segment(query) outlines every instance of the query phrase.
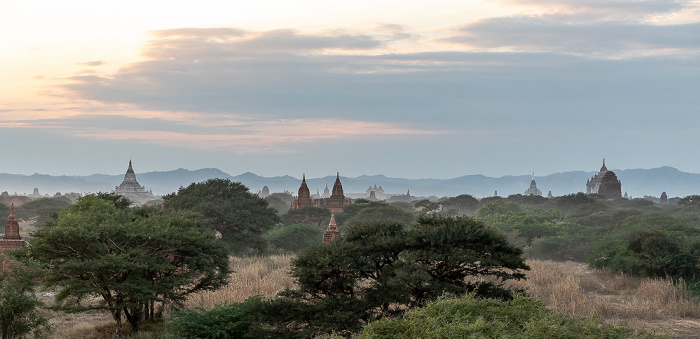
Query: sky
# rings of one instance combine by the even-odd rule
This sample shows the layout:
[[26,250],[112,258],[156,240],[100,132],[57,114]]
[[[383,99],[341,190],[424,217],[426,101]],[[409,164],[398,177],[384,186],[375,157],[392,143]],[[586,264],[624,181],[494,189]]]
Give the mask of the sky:
[[604,157],[610,170],[671,166],[687,172],[700,173],[700,160],[695,151],[700,145],[700,1],[636,0],[454,0],[318,1],[313,0],[186,1],[3,0],[0,4],[0,142],[4,147],[0,173],[65,175],[122,174],[132,159],[136,173],[178,169],[218,168],[233,175],[249,172],[265,176],[323,177],[338,172],[347,177],[377,174],[407,178],[452,178],[476,173],[494,177],[534,173],[540,175],[579,170],[597,171]]

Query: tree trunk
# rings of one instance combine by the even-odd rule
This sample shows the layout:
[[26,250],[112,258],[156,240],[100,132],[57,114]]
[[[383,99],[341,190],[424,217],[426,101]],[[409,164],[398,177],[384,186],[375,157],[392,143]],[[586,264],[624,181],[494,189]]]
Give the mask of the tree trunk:
[[119,309],[117,309],[112,311],[113,318],[115,319],[117,327],[116,329],[116,333],[117,339],[123,339],[123,331],[122,326],[121,313]]
[[138,310],[134,312],[130,313],[127,307],[126,309],[126,306],[123,310],[127,320],[132,328],[133,332],[138,332],[139,321],[140,316]]

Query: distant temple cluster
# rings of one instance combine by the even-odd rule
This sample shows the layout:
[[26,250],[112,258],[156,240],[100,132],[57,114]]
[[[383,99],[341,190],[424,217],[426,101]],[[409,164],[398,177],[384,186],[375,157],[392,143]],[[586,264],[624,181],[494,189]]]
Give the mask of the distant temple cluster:
[[[602,196],[606,199],[615,199],[622,198],[621,182],[613,171],[608,170],[605,164],[605,159],[603,159],[603,164],[599,172],[586,182],[586,194],[597,194]],[[529,188],[525,191],[523,195],[530,196],[542,196],[542,191],[537,186],[535,179],[534,173],[533,173]],[[554,198],[550,189],[547,198]],[[666,201],[665,192],[662,195],[661,201]],[[629,198],[626,192],[623,198]],[[497,197],[497,192],[495,194]]]
[[351,204],[351,200],[344,195],[342,184],[339,177],[339,173],[338,171],[332,192],[329,197],[312,200],[310,192],[304,174],[301,185],[298,191],[298,194],[291,203],[290,209],[293,210],[300,209],[304,207],[315,207],[326,208],[334,212],[342,212],[345,206]]

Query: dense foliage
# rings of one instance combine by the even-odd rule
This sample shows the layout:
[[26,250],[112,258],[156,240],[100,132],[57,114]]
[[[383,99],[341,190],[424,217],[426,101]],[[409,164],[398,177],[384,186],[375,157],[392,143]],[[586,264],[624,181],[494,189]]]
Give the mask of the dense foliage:
[[317,226],[312,226],[305,224],[294,224],[286,226],[281,226],[267,232],[264,236],[265,240],[269,243],[269,253],[286,253],[290,252],[295,253],[312,245],[319,244],[321,243],[325,229]]
[[246,315],[246,306],[260,299],[256,297],[253,298],[243,303],[235,303],[219,305],[209,310],[201,309],[176,311],[172,313],[171,321],[174,326],[179,337],[186,338],[216,339],[243,338],[252,323]]
[[656,337],[648,333],[623,327],[608,326],[589,318],[582,319],[564,316],[546,309],[540,300],[519,295],[508,301],[478,298],[473,295],[451,299],[442,298],[421,308],[410,310],[402,318],[388,318],[367,324],[358,338],[388,339],[395,338],[522,338],[653,338]]
[[[156,303],[179,305],[190,293],[216,288],[226,283],[229,272],[227,251],[214,237],[213,233],[202,228],[189,218],[178,213],[162,213],[155,207],[127,208],[119,197],[90,195],[79,199],[75,204],[59,214],[52,226],[43,228],[35,233],[31,245],[31,254],[48,268],[43,280],[47,287],[57,288],[56,305],[65,309],[80,310],[98,307],[107,309],[112,315],[121,331],[121,320],[123,314],[133,329],[137,330],[141,321],[155,317]],[[82,304],[88,297],[99,297],[104,302],[100,305]]]
[[635,275],[661,277],[681,278],[692,283],[700,281],[700,228],[684,218],[673,217],[665,214],[653,214],[651,215],[637,215],[626,218],[609,229],[605,230],[589,254],[589,262],[593,267],[602,268],[607,268]]
[[249,192],[248,188],[240,183],[231,181],[227,179],[211,179],[204,182],[194,183],[164,197],[164,204],[167,209],[178,210],[187,210],[197,213],[202,225],[219,233],[222,239],[233,253],[245,253],[251,250],[261,254],[267,247],[262,235],[281,221],[274,208],[269,207],[267,201]]
[[[485,297],[511,298],[511,294],[500,283],[509,279],[520,279],[526,276],[520,271],[529,269],[523,262],[520,250],[509,245],[506,239],[470,218],[447,218],[439,216],[422,216],[412,229],[396,222],[377,222],[354,225],[348,229],[345,236],[327,245],[313,246],[301,252],[293,263],[292,276],[297,278],[299,289],[285,291],[276,299],[260,302],[257,311],[258,323],[250,330],[258,337],[304,337],[333,332],[344,334],[360,331],[363,324],[386,316],[399,315],[409,307],[419,306],[446,293],[452,295],[471,293]],[[467,279],[467,277],[494,277],[493,281]]]
[[300,209],[292,210],[287,211],[282,217],[282,223],[285,225],[300,224],[304,224],[318,227],[327,225],[331,216],[330,210],[323,208],[307,206]]
[[[0,338],[19,338],[29,335],[39,336],[48,330],[48,320],[37,313],[37,308],[44,305],[34,294],[38,284],[36,277],[40,271],[35,263],[28,258],[15,258],[0,252]],[[25,262],[19,261],[21,259]]]

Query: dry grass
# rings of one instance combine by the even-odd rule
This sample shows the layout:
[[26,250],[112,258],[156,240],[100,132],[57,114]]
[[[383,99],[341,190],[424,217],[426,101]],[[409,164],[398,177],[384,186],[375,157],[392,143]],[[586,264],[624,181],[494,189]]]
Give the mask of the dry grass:
[[[226,302],[240,302],[251,296],[260,294],[271,297],[286,288],[294,287],[294,279],[288,275],[292,256],[270,256],[265,257],[231,258],[229,263],[234,271],[230,278],[230,283],[217,291],[203,292],[191,296],[185,306],[191,308],[197,307],[208,308]],[[52,326],[52,331],[48,338],[59,339],[87,338],[92,339],[113,338],[115,331],[115,323],[110,314],[104,311],[96,311],[71,314],[60,312],[42,310],[42,315],[48,317]],[[129,326],[125,324],[124,328],[125,334],[130,332]],[[51,298],[45,298],[46,304],[51,304]]]
[[700,301],[689,294],[683,282],[675,283],[668,279],[638,278],[602,271],[589,270],[584,264],[571,262],[528,261],[532,269],[528,274],[528,280],[510,283],[512,287],[525,289],[529,295],[542,298],[548,307],[570,315],[585,316],[592,316],[612,324],[618,324],[645,328],[653,331],[668,332],[681,337],[700,337]]
[[[542,298],[548,307],[570,315],[595,317],[611,324],[644,328],[656,332],[666,332],[681,338],[700,337],[700,303],[689,295],[684,284],[662,279],[644,279],[588,269],[585,264],[571,262],[529,261],[532,270],[527,272],[528,280],[510,283],[512,287],[525,289],[529,295]],[[200,293],[192,296],[187,303],[187,307],[209,308],[225,302],[240,302],[253,295],[273,296],[285,288],[293,288],[296,282],[288,275],[292,256],[272,256],[266,257],[231,258],[230,263],[234,272],[228,285],[216,291]],[[105,328],[110,329],[106,334],[114,329],[114,322],[107,313],[91,313],[71,315],[55,312],[49,315],[54,326],[53,338],[105,338]]]
[[294,279],[289,276],[290,263],[293,257],[288,255],[279,255],[277,256],[237,258],[233,256],[230,260],[230,266],[234,272],[231,276],[229,284],[219,290],[202,292],[190,297],[185,305],[189,308],[201,307],[210,308],[222,303],[242,302],[247,298],[256,295],[271,297],[286,288],[291,288],[295,286]]

